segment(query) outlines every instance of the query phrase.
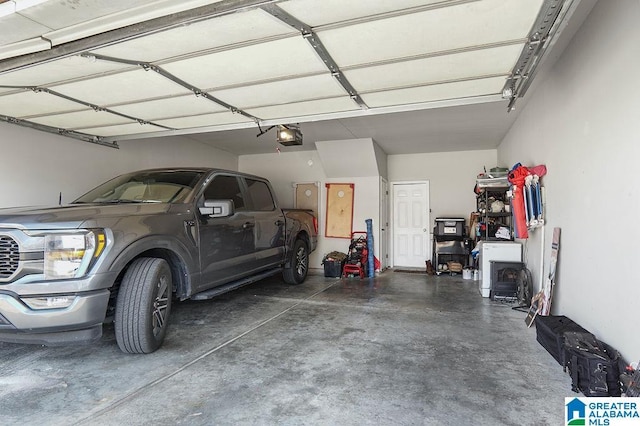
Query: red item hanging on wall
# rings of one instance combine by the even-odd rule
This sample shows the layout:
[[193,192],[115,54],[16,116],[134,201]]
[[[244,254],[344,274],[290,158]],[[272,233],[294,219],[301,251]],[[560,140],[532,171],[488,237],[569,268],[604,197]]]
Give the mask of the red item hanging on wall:
[[523,187],[525,183],[525,179],[531,172],[524,166],[518,164],[509,172],[508,179],[513,186],[513,213],[515,220],[516,237],[519,238],[524,239],[528,238],[528,232],[526,218]]

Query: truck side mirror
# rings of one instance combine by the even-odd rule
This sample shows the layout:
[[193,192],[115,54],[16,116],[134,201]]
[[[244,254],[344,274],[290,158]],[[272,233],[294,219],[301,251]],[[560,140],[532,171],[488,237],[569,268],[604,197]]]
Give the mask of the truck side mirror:
[[204,207],[199,207],[200,214],[204,216],[208,216],[214,218],[222,217],[226,217],[230,216],[234,214],[234,205],[232,200],[204,200]]

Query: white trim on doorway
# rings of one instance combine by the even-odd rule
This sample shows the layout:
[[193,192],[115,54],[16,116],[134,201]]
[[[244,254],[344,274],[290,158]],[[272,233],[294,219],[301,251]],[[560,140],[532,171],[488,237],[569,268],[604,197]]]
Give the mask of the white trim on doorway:
[[[398,266],[402,266],[418,268],[423,268],[426,260],[430,259],[431,255],[430,245],[431,241],[430,218],[430,199],[429,194],[430,188],[428,180],[421,180],[417,181],[396,181],[390,183],[390,197],[391,201],[390,218],[390,243],[389,247],[390,263],[391,267]],[[412,264],[405,265],[398,263],[398,252],[397,248],[398,238],[398,227],[403,219],[399,215],[397,211],[397,196],[401,193],[402,185],[407,186],[423,186],[421,203],[424,205],[419,209],[420,216],[413,219],[414,237],[413,241],[420,241],[421,247],[416,247],[419,251],[413,255],[414,260],[409,262]],[[415,255],[421,256],[423,258],[419,263]],[[417,238],[422,234],[424,238]],[[407,213],[412,216],[412,211]]]

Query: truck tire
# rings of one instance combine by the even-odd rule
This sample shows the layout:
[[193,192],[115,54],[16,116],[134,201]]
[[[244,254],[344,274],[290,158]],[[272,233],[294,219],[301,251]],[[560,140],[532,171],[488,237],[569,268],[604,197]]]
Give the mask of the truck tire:
[[172,294],[172,278],[169,266],[165,260],[158,258],[139,258],[132,263],[126,272],[121,283],[117,299],[114,325],[117,344],[124,353],[151,353],[158,349],[165,338],[171,306]]
[[292,258],[289,266],[284,268],[283,277],[286,283],[295,285],[300,284],[305,280],[308,272],[309,256],[307,245],[302,239],[297,239],[294,243],[292,254]]

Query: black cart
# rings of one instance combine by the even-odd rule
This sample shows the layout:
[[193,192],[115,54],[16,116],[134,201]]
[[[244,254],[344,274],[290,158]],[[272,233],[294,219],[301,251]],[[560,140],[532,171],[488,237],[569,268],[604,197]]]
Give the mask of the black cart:
[[433,262],[435,271],[437,275],[444,273],[454,274],[461,273],[463,268],[467,266],[470,250],[470,240],[466,234],[464,218],[458,218],[440,217],[435,219],[435,223],[433,235]]

